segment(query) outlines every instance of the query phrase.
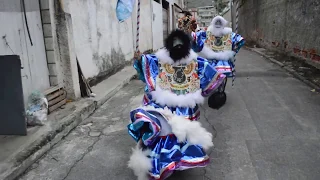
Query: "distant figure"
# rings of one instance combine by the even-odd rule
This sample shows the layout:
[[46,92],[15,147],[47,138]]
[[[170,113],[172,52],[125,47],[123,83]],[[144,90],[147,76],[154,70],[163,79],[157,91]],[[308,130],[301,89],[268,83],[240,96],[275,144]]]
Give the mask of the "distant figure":
[[183,31],[189,35],[191,35],[192,32],[196,32],[197,27],[196,20],[193,18],[191,13],[187,11],[182,11],[181,13],[185,14],[184,15],[182,18],[178,19],[178,29],[182,30]]
[[[244,38],[240,35],[232,32],[232,29],[226,26],[228,22],[224,18],[220,16],[215,16],[206,31],[200,31],[193,34],[193,41],[192,46],[195,52],[200,56],[209,60],[212,66],[213,66],[220,72],[224,74],[228,77],[235,77],[235,71],[234,58],[236,54],[244,44],[245,42]],[[221,91],[226,97],[225,93],[225,87],[222,87]]]
[[[198,38],[196,36],[197,34],[202,35],[204,34],[202,32],[206,33],[203,31],[197,30],[198,26],[196,21],[190,15],[190,13],[185,13],[185,16],[179,20],[180,29],[187,33],[190,36],[190,40],[192,44],[192,49],[196,52],[198,52],[206,48],[203,48],[203,46],[197,44],[197,43],[193,41]],[[224,91],[227,82],[226,78],[222,85],[219,87],[219,91],[215,93],[208,98],[208,106],[214,109],[219,109],[225,104],[226,100],[226,95]],[[201,43],[203,43],[207,40],[204,38],[200,38],[200,42],[202,40],[205,41]],[[209,62],[214,66],[216,65],[212,63],[212,59],[208,59],[210,60]],[[200,56],[205,57],[207,55],[203,55],[199,54]],[[217,70],[221,71],[222,70],[217,68]]]
[[216,16],[212,21],[210,25],[206,31],[201,31],[193,35],[193,46],[195,50],[200,56],[205,58],[211,61],[212,65],[216,67],[219,71],[225,74],[229,77],[233,77],[234,64],[233,60],[235,55],[240,49],[244,45],[245,41],[241,35],[233,33],[231,28],[225,26],[229,23],[221,16]]

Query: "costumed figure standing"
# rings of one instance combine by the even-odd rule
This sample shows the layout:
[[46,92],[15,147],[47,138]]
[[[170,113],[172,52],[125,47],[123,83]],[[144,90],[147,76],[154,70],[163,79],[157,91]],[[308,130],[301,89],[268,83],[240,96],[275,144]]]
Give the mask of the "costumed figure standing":
[[[220,16],[215,16],[206,31],[200,31],[192,34],[193,40],[192,47],[194,51],[198,53],[198,55],[209,60],[212,66],[214,66],[219,72],[223,73],[228,77],[235,77],[235,69],[234,58],[236,54],[244,44],[245,42],[244,38],[240,35],[233,32],[231,28],[225,26],[229,23],[224,18]],[[225,88],[224,86],[222,90],[224,92]]]
[[209,162],[209,157],[206,153],[206,150],[213,146],[212,139],[212,134],[202,127],[198,120],[200,116],[199,105],[204,102],[204,96],[209,96],[216,91],[226,77],[224,74],[218,72],[205,60],[201,58],[192,50],[189,36],[180,30],[174,30],[168,37],[165,42],[165,48],[159,50],[153,55],[142,55],[139,59],[135,61],[134,66],[139,73],[139,77],[145,84],[145,94],[143,100],[143,106],[131,111],[130,115],[131,121],[128,127],[128,132],[137,143],[130,158],[128,165],[133,171],[139,180],[151,179],[154,180],[163,180],[170,176],[174,171],[206,166]]
[[197,21],[193,18],[191,13],[187,11],[184,11],[180,12],[184,14],[184,16],[179,19],[178,20],[178,29],[183,31],[189,35],[190,35],[190,37],[192,32],[196,32],[197,28],[198,28],[196,22]]
[[[208,31],[206,32],[200,30],[196,21],[192,16],[190,12],[186,11],[183,11],[184,15],[182,18],[178,19],[178,28],[186,33],[190,36],[190,40],[192,43],[192,49],[196,52],[198,52],[200,56],[208,59],[211,65],[215,66],[218,71],[225,74],[229,77],[232,77],[231,74],[226,72],[225,69],[230,69],[234,68],[232,59],[234,54],[234,52],[230,50],[230,52],[221,52],[217,53],[209,48],[212,47],[205,44],[209,44],[207,38],[207,34],[209,35],[213,34]],[[208,104],[210,108],[217,109],[221,108],[225,104],[226,100],[226,96],[225,89],[227,82],[227,77],[224,82],[220,86],[218,91],[214,95],[208,98]],[[231,28],[226,28],[230,35],[232,32]],[[222,53],[226,53],[227,55],[221,59]],[[224,19],[225,25],[227,23]],[[234,72],[231,69],[230,72]]]

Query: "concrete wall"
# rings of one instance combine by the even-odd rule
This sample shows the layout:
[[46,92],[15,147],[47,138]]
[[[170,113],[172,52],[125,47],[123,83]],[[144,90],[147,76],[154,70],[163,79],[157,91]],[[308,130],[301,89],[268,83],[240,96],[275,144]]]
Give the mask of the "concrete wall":
[[153,38],[153,48],[154,50],[159,49],[163,47],[164,38],[163,37],[163,28],[164,30],[163,23],[163,10],[162,5],[157,2],[153,1],[152,0],[153,14],[152,28]]
[[78,71],[76,54],[74,38],[73,25],[72,19],[70,13],[68,3],[71,1],[57,0],[49,0],[49,6],[51,23],[52,35],[55,63],[56,63],[58,84],[63,87],[67,92],[67,98],[75,100],[79,98],[81,94],[80,91]]
[[212,3],[213,0],[186,0],[185,5],[189,8],[195,8],[205,6],[211,6],[213,5],[213,1]]
[[[42,26],[39,3],[39,0],[29,0],[25,2],[26,17],[28,22],[32,44],[29,39],[25,19],[20,0],[1,0],[0,3],[0,42],[0,55],[10,55],[14,54],[20,56],[22,69],[21,71],[24,97],[25,104],[29,95],[35,90],[44,91],[50,87],[49,80],[49,72],[47,64]],[[54,71],[56,69],[50,69],[50,71]]]
[[246,0],[241,2],[243,4],[240,9],[239,20],[239,31],[249,42],[251,41],[264,47],[286,53],[286,54],[305,59],[309,63],[319,67],[320,59],[320,38],[319,34],[320,20],[320,0],[314,0],[303,1],[299,0]]
[[110,73],[114,70],[122,66],[133,57],[133,45],[132,22],[130,18],[123,23],[119,23],[116,16],[116,0],[107,1],[103,0],[68,0],[67,5],[68,10],[71,16],[75,48],[75,52],[81,67],[86,78],[91,78],[99,76],[104,76]]
[[[170,22],[169,31],[173,31],[171,30],[178,28],[178,19],[182,17],[184,15],[180,13],[178,13],[182,11],[180,10],[185,8],[185,1],[183,0],[167,0],[168,3],[169,1],[169,14],[170,14],[169,18]],[[179,7],[181,8],[178,8]]]
[[[152,23],[153,19],[152,6],[152,1],[154,0],[141,0],[140,10],[140,29],[139,34],[140,32],[139,41],[139,50],[142,52],[153,49],[153,42]],[[136,42],[137,22],[137,2],[136,0],[136,5],[131,17],[132,21],[132,28],[133,26],[132,33],[134,50],[135,52]]]
[[[58,81],[63,81],[64,86],[72,87],[75,81],[71,81],[65,84],[66,80],[74,79],[75,73],[67,75],[67,70],[65,67],[71,68],[69,63],[76,62],[76,58],[78,59],[83,72],[86,78],[90,80],[105,76],[123,66],[131,60],[136,47],[137,13],[137,1],[131,17],[120,24],[116,16],[116,8],[117,0],[112,0],[108,1],[104,0],[57,0],[50,0],[51,3],[61,7],[64,15],[56,19],[61,12],[55,8],[51,15],[51,22],[55,21],[52,25],[54,47],[55,61],[59,67],[58,74]],[[158,26],[162,26],[162,8],[161,4],[157,9],[153,9],[153,3],[157,3],[150,0],[141,0],[140,23],[139,49],[142,53],[147,50],[157,49],[162,46],[163,42],[163,28]],[[160,23],[153,24],[154,16],[161,17]],[[182,5],[183,0],[170,0],[170,5],[176,2]],[[157,29],[162,36],[154,36],[153,30]],[[67,33],[72,33],[72,37],[66,36]],[[171,14],[170,22],[173,22],[172,13]],[[66,24],[61,22],[66,20]],[[154,10],[156,15],[153,16]]]

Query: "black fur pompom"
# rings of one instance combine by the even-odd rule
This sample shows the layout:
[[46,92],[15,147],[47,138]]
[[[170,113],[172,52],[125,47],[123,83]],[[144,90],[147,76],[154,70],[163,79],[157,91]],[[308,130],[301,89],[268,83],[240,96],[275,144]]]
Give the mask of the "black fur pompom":
[[[170,53],[170,57],[175,61],[177,61],[188,56],[190,53],[191,45],[191,41],[190,36],[185,33],[184,31],[179,30],[175,30],[170,33],[165,42],[165,47],[169,52]],[[177,44],[176,45],[175,41],[179,40],[178,41],[182,42]]]

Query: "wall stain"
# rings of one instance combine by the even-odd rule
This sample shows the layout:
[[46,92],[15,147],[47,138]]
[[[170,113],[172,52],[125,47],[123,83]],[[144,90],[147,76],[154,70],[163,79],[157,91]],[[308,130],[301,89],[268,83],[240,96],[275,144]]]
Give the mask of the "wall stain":
[[270,2],[266,0],[246,0],[242,7],[240,8],[239,21],[239,32],[249,43],[245,44],[259,45],[264,48],[278,52],[284,52],[289,56],[294,56],[303,60],[309,60],[318,64],[320,68],[320,40],[318,31],[320,24],[320,0],[301,1],[297,1],[279,0]]
[[100,56],[98,52],[93,53],[92,59],[93,59],[96,65],[99,69],[99,72],[97,76],[92,78],[90,78],[88,79],[90,86],[94,86],[108,77],[114,74],[123,68],[127,63],[125,60],[125,54],[119,48],[117,52],[113,47],[110,54],[104,53],[101,55]]

